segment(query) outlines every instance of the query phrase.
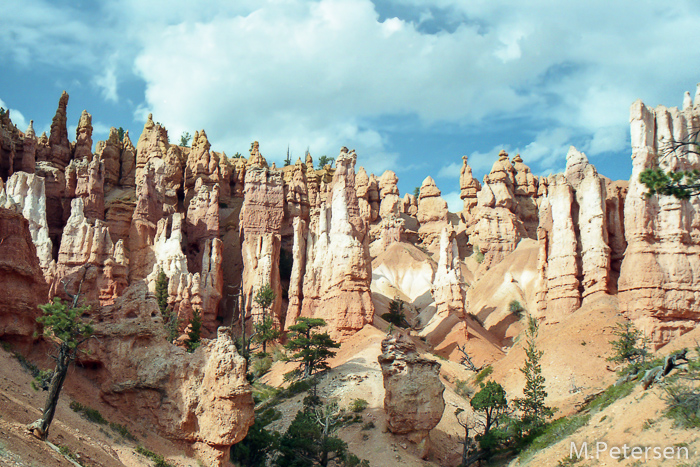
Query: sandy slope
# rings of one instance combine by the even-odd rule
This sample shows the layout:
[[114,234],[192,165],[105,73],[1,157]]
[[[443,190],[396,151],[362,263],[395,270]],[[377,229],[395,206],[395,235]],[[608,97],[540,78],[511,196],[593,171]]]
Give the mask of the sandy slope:
[[[97,390],[89,381],[82,380],[80,369],[70,368],[66,386],[60,398],[55,417],[50,429],[49,441],[56,445],[68,447],[85,465],[93,467],[135,467],[153,464],[144,457],[135,453],[136,443],[126,441],[107,427],[87,421],[70,409],[69,404],[73,395],[84,405],[97,409],[109,421],[128,426],[130,432],[136,436],[141,444],[151,450],[167,457],[171,464],[184,467],[197,467],[197,462],[186,457],[182,448],[153,434],[148,426],[140,425],[137,420],[128,420],[128,414],[117,414],[96,398]],[[31,384],[32,378],[10,353],[0,349],[0,467],[53,467],[74,465],[47,445],[26,432],[24,427],[40,417],[46,393],[32,389]]]

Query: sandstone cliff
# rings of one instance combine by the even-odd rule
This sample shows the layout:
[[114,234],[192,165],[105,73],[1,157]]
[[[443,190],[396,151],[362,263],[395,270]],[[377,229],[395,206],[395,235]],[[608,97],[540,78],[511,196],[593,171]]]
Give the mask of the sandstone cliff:
[[408,339],[400,335],[398,336],[389,336],[381,342],[382,353],[378,358],[382,371],[385,391],[384,408],[388,416],[387,427],[392,433],[409,434],[412,441],[422,445],[423,458],[427,456],[429,449],[429,432],[440,422],[445,408],[443,393],[445,388],[439,377],[440,363],[419,356],[413,343]]

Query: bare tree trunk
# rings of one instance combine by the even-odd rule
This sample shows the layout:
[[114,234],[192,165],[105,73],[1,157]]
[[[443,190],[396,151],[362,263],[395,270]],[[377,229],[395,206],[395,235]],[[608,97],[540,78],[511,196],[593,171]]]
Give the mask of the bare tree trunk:
[[72,358],[72,352],[66,344],[61,344],[55,370],[52,378],[42,417],[27,427],[31,431],[36,431],[37,436],[42,440],[46,440],[55,412],[60,395]]

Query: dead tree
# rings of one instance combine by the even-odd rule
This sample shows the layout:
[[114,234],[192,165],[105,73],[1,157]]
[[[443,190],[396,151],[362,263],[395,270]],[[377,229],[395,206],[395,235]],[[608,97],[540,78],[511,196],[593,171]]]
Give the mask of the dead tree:
[[[469,434],[474,431],[479,424],[478,421],[473,418],[473,414],[469,414],[459,407],[455,412],[455,414],[458,424],[464,428],[465,432],[463,440],[459,444],[463,444],[462,459],[460,466],[464,467],[470,465],[469,460],[469,454],[474,452],[476,445],[474,438]],[[464,417],[460,417],[461,414],[465,414]],[[472,463],[477,460],[479,459],[474,459]]]
[[664,361],[664,364],[653,368],[647,371],[641,381],[642,386],[646,391],[653,383],[661,381],[666,376],[675,368],[683,364],[688,364],[687,353],[687,349],[682,350],[674,353],[667,356]]
[[472,361],[471,358],[466,351],[466,346],[460,346],[458,343],[457,348],[463,355],[461,359],[460,358],[460,363],[464,365],[470,371],[478,372],[484,367],[476,367]]

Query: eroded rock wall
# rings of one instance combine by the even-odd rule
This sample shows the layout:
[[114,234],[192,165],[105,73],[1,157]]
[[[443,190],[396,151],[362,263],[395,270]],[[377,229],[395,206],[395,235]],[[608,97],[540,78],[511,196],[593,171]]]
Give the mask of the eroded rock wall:
[[683,150],[673,150],[673,142],[687,141],[689,135],[700,130],[700,102],[696,101],[694,106],[688,105],[682,110],[660,106],[653,109],[638,101],[632,104],[630,112],[633,169],[624,206],[624,229],[627,247],[621,267],[618,286],[620,309],[650,337],[655,347],[659,347],[677,336],[694,328],[700,320],[700,211],[700,198],[695,196],[688,200],[680,200],[671,196],[653,196],[648,199],[644,196],[646,189],[639,181],[640,172],[658,163],[663,170],[687,170],[700,168],[700,162],[697,155]]

